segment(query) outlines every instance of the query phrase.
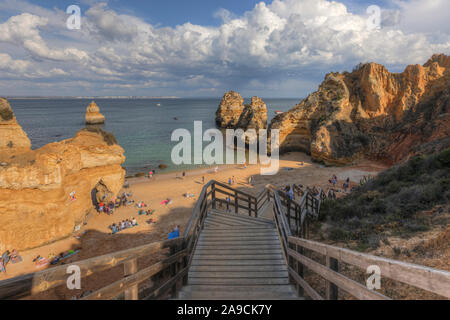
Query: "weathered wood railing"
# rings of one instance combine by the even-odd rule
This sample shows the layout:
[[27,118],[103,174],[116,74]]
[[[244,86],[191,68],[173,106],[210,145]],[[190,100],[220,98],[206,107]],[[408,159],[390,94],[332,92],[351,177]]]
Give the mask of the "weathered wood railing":
[[[450,299],[450,272],[394,260],[357,252],[343,248],[336,247],[296,237],[290,236],[288,240],[289,273],[298,287],[300,295],[304,292],[313,299],[338,299],[338,291],[342,290],[358,299],[385,300],[390,298],[376,291],[368,289],[367,286],[361,284],[351,279],[339,272],[339,265],[342,263],[357,267],[365,273],[370,265],[378,268],[380,277],[389,279],[407,284]],[[304,278],[304,267],[319,275],[326,280],[326,286],[325,297],[323,297],[307,283]],[[325,257],[326,265],[322,264],[308,257],[304,253],[305,249]]]
[[[358,299],[384,300],[390,298],[351,279],[339,272],[339,264],[344,263],[357,267],[366,272],[369,266],[379,267],[380,276],[404,283],[445,297],[450,299],[450,272],[440,270],[375,256],[361,253],[320,243],[302,238],[307,236],[307,226],[308,216],[316,218],[319,213],[321,203],[324,199],[334,197],[333,193],[320,191],[318,196],[309,197],[308,193],[304,195],[300,203],[290,200],[284,192],[274,191],[274,218],[288,265],[288,269],[291,281],[296,285],[300,296],[306,295],[315,300],[330,299],[338,299],[339,289],[343,290]],[[304,267],[326,280],[325,297],[323,297],[304,279]],[[325,257],[325,265],[320,263],[305,255],[305,249]],[[291,224],[289,219],[294,219],[299,237],[292,236]],[[289,210],[294,211],[296,216],[289,215]],[[298,212],[302,212],[299,220]]]
[[[142,245],[138,247],[80,261],[75,262],[71,265],[79,266],[81,279],[94,273],[102,272],[120,265],[124,265],[124,278],[105,287],[85,297],[87,299],[112,299],[124,293],[126,299],[138,299],[138,285],[145,280],[149,279],[153,276],[171,267],[172,265],[181,263],[182,258],[186,255],[186,251],[182,249],[183,239],[174,239]],[[68,277],[67,270],[68,265],[62,265],[56,267],[30,274],[6,280],[0,282],[0,299],[17,299],[34,295],[39,293],[61,285],[65,285]],[[167,248],[171,251],[171,255],[167,258],[151,266],[138,271],[137,266],[138,259],[148,256]],[[83,286],[83,280],[80,285]]]

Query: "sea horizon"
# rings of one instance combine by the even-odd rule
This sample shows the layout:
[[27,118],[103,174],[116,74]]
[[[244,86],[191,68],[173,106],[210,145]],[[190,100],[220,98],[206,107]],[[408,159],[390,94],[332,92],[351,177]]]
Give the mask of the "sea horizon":
[[[203,131],[216,127],[215,120],[215,113],[221,101],[221,97],[214,98],[149,98],[145,99],[123,98],[96,98],[101,111],[106,117],[105,125],[102,126],[105,130],[112,133],[125,151],[126,160],[123,166],[127,172],[127,177],[154,169],[159,173],[173,172],[185,170],[197,169],[199,165],[174,165],[171,160],[171,150],[178,142],[171,142],[171,133],[176,129],[182,128],[193,132],[194,121],[201,121],[203,125]],[[47,144],[71,138],[80,130],[85,127],[85,110],[93,98],[8,98],[15,113],[17,120],[32,142],[32,149],[37,149]],[[287,111],[300,102],[302,98],[263,98],[268,110],[268,122],[276,115],[274,110]],[[166,169],[159,169],[160,164],[167,165]],[[244,98],[244,103],[249,103],[251,98]]]

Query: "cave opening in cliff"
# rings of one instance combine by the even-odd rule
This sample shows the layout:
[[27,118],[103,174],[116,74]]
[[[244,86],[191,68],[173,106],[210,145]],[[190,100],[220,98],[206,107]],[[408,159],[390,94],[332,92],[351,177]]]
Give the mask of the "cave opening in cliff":
[[107,202],[111,201],[112,193],[104,183],[101,179],[91,191],[91,197],[93,206],[97,208],[100,202]]

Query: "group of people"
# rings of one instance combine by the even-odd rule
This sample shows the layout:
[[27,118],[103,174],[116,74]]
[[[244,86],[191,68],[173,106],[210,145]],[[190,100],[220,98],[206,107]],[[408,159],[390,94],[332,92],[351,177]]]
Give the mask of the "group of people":
[[4,252],[0,258],[0,273],[6,273],[6,267],[10,261],[12,264],[18,263],[22,261],[22,258],[18,253],[16,249],[15,249],[11,252],[8,250]]
[[[329,183],[333,185],[333,187],[337,187],[336,186],[338,182],[338,179],[336,175],[333,175],[331,179],[330,178]],[[343,188],[346,193],[350,186],[350,179],[348,176],[346,180],[343,184]]]
[[123,230],[137,226],[138,226],[138,222],[137,222],[136,218],[130,218],[132,219],[127,219],[122,221],[119,223],[113,223],[109,228],[111,229],[112,233],[113,234],[117,233]]
[[107,202],[103,200],[98,203],[97,211],[100,213],[104,212],[105,213],[109,215],[113,214],[115,209],[120,207],[122,206],[126,206],[131,204],[135,201],[128,198],[132,196],[132,194],[131,193],[127,193],[123,192],[121,196],[112,198],[112,201]]

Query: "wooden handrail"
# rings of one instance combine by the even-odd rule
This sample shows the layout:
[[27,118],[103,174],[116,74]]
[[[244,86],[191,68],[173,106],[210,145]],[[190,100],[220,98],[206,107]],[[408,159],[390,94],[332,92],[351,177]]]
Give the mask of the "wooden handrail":
[[[324,244],[295,237],[289,237],[288,240],[289,245],[300,247],[310,250],[330,258],[336,259],[337,261],[352,265],[366,271],[368,266],[376,266],[380,268],[381,276],[413,286],[445,297],[450,299],[450,272],[422,266],[400,261],[357,252],[347,249]],[[308,267],[312,270],[320,274],[322,266],[316,266],[317,262],[311,263],[306,257],[291,249],[288,249],[289,255],[301,263],[309,263]],[[362,293],[359,289],[354,291],[349,292],[346,283],[342,284],[341,279],[331,278],[326,279],[353,295]],[[367,298],[367,296],[359,296],[359,298]]]
[[[67,265],[62,265],[53,268],[1,281],[0,284],[0,299],[15,299],[36,294],[58,286],[65,283],[68,276],[67,271]],[[183,239],[174,239],[170,240],[156,242],[133,248],[80,261],[73,263],[79,267],[81,272],[81,278],[90,274],[103,271],[124,263],[128,260],[146,256],[157,251],[174,246],[179,246],[183,241]]]

